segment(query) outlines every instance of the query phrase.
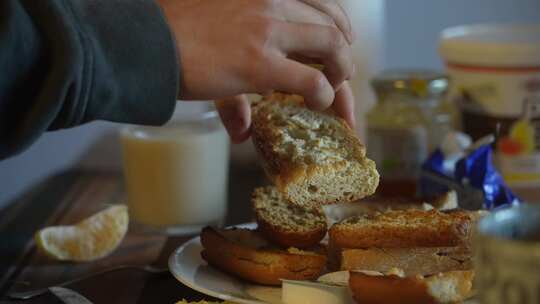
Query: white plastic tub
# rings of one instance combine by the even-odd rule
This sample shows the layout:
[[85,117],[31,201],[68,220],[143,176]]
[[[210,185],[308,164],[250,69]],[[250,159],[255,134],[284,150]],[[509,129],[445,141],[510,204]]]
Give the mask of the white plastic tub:
[[474,25],[451,28],[444,31],[441,36],[440,52],[447,65],[448,73],[450,77],[450,88],[449,97],[457,103],[461,111],[464,131],[476,138],[489,134],[495,134],[498,140],[496,153],[498,164],[507,182],[513,185],[540,185],[540,24],[536,25]]

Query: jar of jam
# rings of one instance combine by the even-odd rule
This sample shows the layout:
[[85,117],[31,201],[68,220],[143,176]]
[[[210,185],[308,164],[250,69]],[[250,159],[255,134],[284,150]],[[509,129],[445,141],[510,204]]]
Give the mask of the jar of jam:
[[454,115],[452,106],[444,101],[444,95],[447,90],[448,84],[446,76],[438,72],[426,70],[389,70],[383,72],[372,80],[372,84],[378,99],[377,105],[367,114],[367,152],[369,157],[374,160],[381,175],[380,195],[414,195],[416,191],[416,185],[420,172],[421,166],[433,149],[438,146],[446,134],[453,129],[452,124]]

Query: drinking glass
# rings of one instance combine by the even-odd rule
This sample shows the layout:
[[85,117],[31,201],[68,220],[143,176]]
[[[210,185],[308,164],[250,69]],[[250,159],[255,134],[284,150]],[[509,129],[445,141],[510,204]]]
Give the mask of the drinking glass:
[[225,130],[212,104],[208,102],[179,102],[172,120],[162,127],[130,126],[123,129],[120,134],[123,153],[124,172],[130,216],[136,225],[148,230],[171,234],[187,234],[196,233],[205,225],[223,225],[227,210],[227,197],[229,153],[229,140]]

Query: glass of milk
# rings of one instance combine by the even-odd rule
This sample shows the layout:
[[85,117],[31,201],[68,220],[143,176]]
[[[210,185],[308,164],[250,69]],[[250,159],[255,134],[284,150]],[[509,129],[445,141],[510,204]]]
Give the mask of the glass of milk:
[[205,225],[223,225],[227,209],[227,196],[229,153],[229,139],[211,102],[178,102],[174,117],[163,127],[131,126],[122,129],[120,135],[123,153],[125,179],[130,216],[137,226],[147,230],[179,235],[198,232]]

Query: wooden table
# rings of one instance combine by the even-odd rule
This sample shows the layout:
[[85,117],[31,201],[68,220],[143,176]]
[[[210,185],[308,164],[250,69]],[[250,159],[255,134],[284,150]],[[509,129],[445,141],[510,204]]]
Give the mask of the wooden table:
[[[167,260],[172,251],[191,237],[170,237],[140,233],[131,229],[120,247],[111,255],[101,260],[90,263],[71,263],[52,261],[37,252],[32,237],[36,230],[49,225],[72,224],[104,208],[105,204],[125,202],[125,194],[121,175],[117,173],[78,171],[68,171],[51,177],[39,184],[0,214],[0,303],[8,300],[6,296],[10,291],[27,290],[51,285],[86,274],[123,264],[167,266]],[[191,289],[175,280],[169,273],[161,275],[148,274],[131,270],[122,270],[69,286],[78,291],[95,303],[173,303],[184,298],[193,301],[210,298]],[[266,182],[261,171],[255,166],[247,168],[232,166],[230,172],[228,225],[248,222],[252,219],[249,198],[254,187],[262,185]],[[50,293],[24,303],[62,303]],[[538,189],[536,191],[522,193],[530,200],[540,197]],[[19,303],[14,301],[7,303]]]
[[[104,208],[105,204],[125,202],[125,194],[121,175],[117,173],[78,171],[68,171],[53,176],[39,184],[0,214],[0,303],[8,302],[7,294],[11,291],[18,291],[53,285],[62,281],[118,265],[125,264],[142,265],[151,264],[161,267],[167,267],[167,260],[172,251],[191,237],[172,237],[138,232],[131,229],[119,248],[110,256],[91,263],[71,263],[54,261],[45,257],[37,251],[32,236],[39,229],[49,225],[72,224]],[[213,300],[181,284],[170,273],[156,275],[144,273],[133,270],[122,270],[68,286],[79,292],[95,303],[173,303],[184,298],[193,301],[204,299]],[[230,173],[228,225],[252,221],[249,199],[252,189],[265,183],[262,173],[258,168],[232,168]],[[62,303],[51,294],[47,294],[24,303]],[[19,303],[24,301],[10,301],[7,303]]]

